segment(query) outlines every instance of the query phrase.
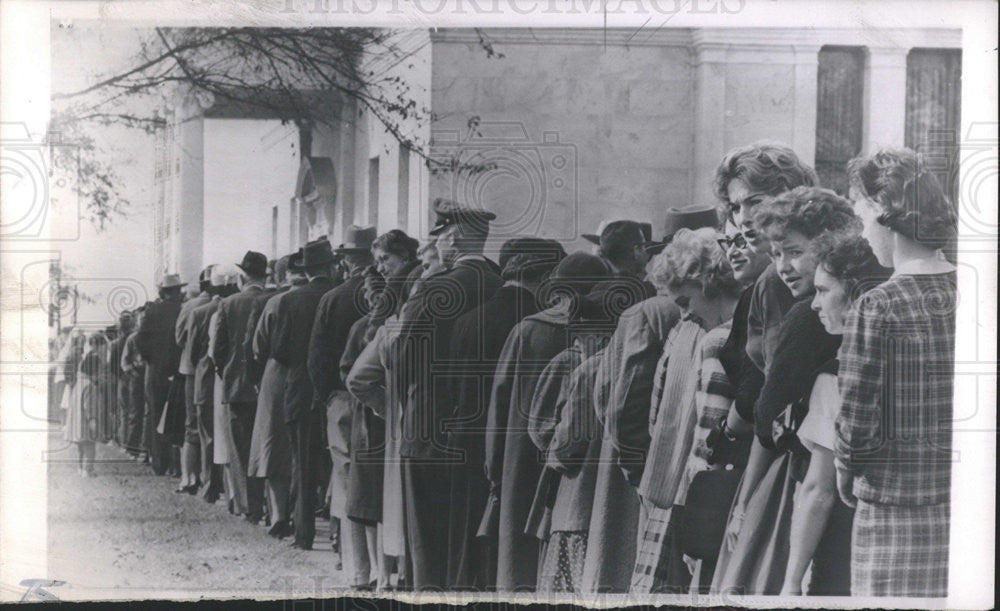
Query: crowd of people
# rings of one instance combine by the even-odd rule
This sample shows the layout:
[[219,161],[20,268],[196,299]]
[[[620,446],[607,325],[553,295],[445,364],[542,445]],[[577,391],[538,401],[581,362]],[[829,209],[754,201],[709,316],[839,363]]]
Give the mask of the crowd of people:
[[122,316],[116,330],[69,338],[62,351],[65,438],[79,446],[81,474],[93,475],[94,441],[115,442],[156,473],[179,476],[176,491],[227,503],[230,512],[307,551],[316,545],[316,518],[329,518],[334,548],[353,588],[373,590],[611,593],[700,593],[941,597],[947,594],[956,272],[944,253],[957,235],[956,211],[921,157],[909,149],[884,149],[849,162],[849,198],[820,186],[816,173],[785,145],[759,143],[729,151],[715,173],[716,208],[668,211],[666,235],[654,241],[649,223],[617,219],[586,236],[594,251],[567,253],[557,240],[512,236],[487,258],[493,214],[444,200],[433,202],[437,221],[425,245],[402,231],[351,226],[336,249],[324,237],[277,261],[250,250],[238,265],[211,265],[201,273],[197,294],[185,300],[181,278],[166,274],[159,283],[159,299]]

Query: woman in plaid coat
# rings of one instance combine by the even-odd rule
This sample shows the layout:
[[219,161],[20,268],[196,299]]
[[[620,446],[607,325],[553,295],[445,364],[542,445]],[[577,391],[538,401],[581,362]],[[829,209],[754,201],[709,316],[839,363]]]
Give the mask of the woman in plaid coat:
[[957,217],[935,176],[924,167],[922,159],[910,149],[884,150],[853,160],[849,166],[852,200],[864,226],[864,234],[880,263],[895,270],[890,280],[863,295],[846,317],[838,381],[843,403],[836,424],[835,462],[839,494],[845,503],[855,508],[851,564],[852,596],[947,596],[950,505],[951,436],[956,288],[956,271],[939,250],[956,236]]

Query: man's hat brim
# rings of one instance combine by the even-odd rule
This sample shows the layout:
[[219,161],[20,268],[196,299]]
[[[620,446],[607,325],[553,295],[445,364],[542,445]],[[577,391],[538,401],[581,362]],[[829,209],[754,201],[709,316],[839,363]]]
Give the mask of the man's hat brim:
[[596,234],[591,234],[581,234],[582,238],[593,244],[598,245],[600,244],[600,236]]

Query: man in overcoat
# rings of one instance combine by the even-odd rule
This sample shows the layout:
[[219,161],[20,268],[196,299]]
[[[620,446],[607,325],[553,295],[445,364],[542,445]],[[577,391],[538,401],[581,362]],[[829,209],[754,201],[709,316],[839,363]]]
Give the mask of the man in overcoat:
[[[283,413],[273,416],[282,419],[290,433],[293,457],[297,467],[294,472],[296,493],[295,538],[292,545],[304,549],[311,549],[314,532],[314,515],[316,455],[321,451],[316,443],[308,443],[321,437],[322,420],[313,409],[313,388],[307,365],[313,322],[320,299],[334,287],[332,278],[336,259],[326,237],[307,243],[289,262],[289,271],[295,274],[305,273],[307,282],[294,285],[275,302],[274,327],[269,348],[270,357],[287,370],[282,401]],[[276,526],[275,536],[289,534],[287,525]]]
[[451,468],[448,568],[448,588],[459,590],[488,590],[495,585],[496,537],[478,537],[477,533],[489,493],[489,484],[482,467],[485,460],[485,431],[488,400],[499,355],[509,332],[520,320],[538,311],[535,295],[539,285],[565,256],[562,246],[556,241],[537,238],[516,238],[507,241],[500,250],[503,285],[489,300],[458,318],[454,327],[451,340],[451,356],[457,367],[461,367],[449,381],[453,408],[447,427],[449,447],[462,452],[464,457]]
[[344,282],[322,295],[315,310],[308,346],[307,376],[312,394],[312,406],[297,418],[296,432],[301,433],[296,441],[301,495],[296,510],[296,544],[307,548],[311,547],[314,534],[316,493],[316,468],[321,460],[322,444],[322,428],[325,422],[333,472],[330,478],[331,529],[337,529],[337,519],[347,520],[345,509],[349,447],[352,414],[348,393],[340,375],[339,367],[351,328],[360,317],[369,312],[364,296],[362,271],[372,263],[371,247],[377,235],[375,227],[351,226],[347,228],[343,245],[335,251],[341,258],[347,277]]
[[246,510],[246,519],[256,524],[263,516],[263,483],[255,478],[247,480],[247,467],[254,420],[256,410],[257,390],[252,382],[248,366],[250,359],[243,342],[255,300],[264,292],[264,284],[267,274],[267,257],[261,253],[248,250],[239,266],[243,274],[241,291],[224,299],[220,302],[217,312],[217,330],[212,359],[221,375],[223,386],[222,399],[228,406],[230,427],[234,447],[230,453],[230,465],[235,477],[240,483],[245,482],[246,498],[237,500],[237,505]]
[[146,416],[144,430],[153,470],[158,475],[166,474],[170,460],[170,448],[163,436],[155,431],[167,401],[172,377],[177,374],[181,348],[177,345],[174,331],[182,300],[181,288],[186,285],[177,274],[165,274],[158,285],[160,298],[148,305],[137,333],[137,347],[146,365],[145,380]]
[[424,279],[402,312],[399,335],[391,347],[389,370],[398,377],[397,388],[407,389],[402,421],[401,459],[408,548],[412,562],[414,588],[420,590],[444,588],[446,583],[448,545],[449,465],[462,459],[461,453],[448,448],[443,422],[452,415],[454,407],[448,392],[450,349],[455,322],[462,315],[490,298],[502,284],[498,267],[482,255],[489,230],[489,222],[496,218],[493,213],[463,207],[452,201],[438,200],[433,204],[438,221],[429,234],[436,236],[439,258],[449,269]]

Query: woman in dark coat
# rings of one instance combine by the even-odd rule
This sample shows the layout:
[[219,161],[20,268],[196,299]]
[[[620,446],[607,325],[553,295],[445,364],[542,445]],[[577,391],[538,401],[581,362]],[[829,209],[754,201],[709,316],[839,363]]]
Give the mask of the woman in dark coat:
[[488,419],[486,446],[486,471],[493,491],[499,491],[498,559],[497,591],[533,590],[536,584],[540,547],[538,539],[524,532],[542,465],[537,449],[526,432],[528,416],[539,375],[550,360],[570,345],[570,335],[567,327],[575,300],[592,289],[594,285],[609,274],[606,264],[598,256],[575,252],[563,260],[556,268],[541,295],[551,294],[555,305],[520,322],[511,332],[501,353],[492,391]]
[[[376,583],[369,582],[372,572],[378,573],[382,564],[378,548],[377,527],[382,515],[382,484],[384,464],[385,425],[360,401],[352,396],[350,400],[352,411],[350,446],[350,463],[345,504],[345,511],[350,521],[349,528],[353,558],[355,589],[372,589]],[[366,315],[357,320],[351,328],[340,363],[340,373],[345,382],[355,362],[371,339],[370,329],[372,325],[371,315]],[[364,271],[364,294],[369,306],[374,309],[385,286],[385,280],[373,266]],[[386,575],[382,581],[387,581]]]

